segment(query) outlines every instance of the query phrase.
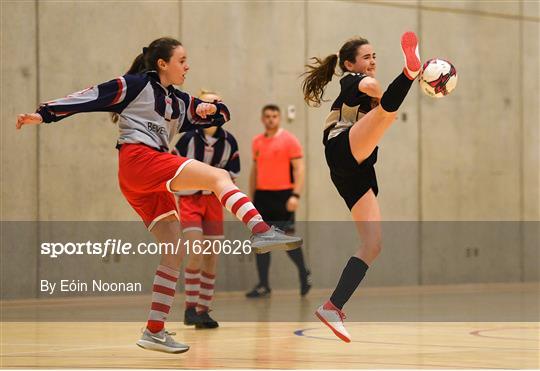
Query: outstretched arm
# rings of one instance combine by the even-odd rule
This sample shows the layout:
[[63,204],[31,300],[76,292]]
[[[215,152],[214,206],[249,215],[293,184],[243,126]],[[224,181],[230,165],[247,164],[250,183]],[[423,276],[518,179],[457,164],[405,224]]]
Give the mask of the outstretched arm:
[[26,124],[35,124],[55,122],[80,112],[113,112],[120,113],[129,103],[142,89],[146,82],[140,77],[130,75],[126,75],[92,87],[76,92],[65,97],[41,104],[36,113],[30,114],[20,114],[17,118],[17,130]]

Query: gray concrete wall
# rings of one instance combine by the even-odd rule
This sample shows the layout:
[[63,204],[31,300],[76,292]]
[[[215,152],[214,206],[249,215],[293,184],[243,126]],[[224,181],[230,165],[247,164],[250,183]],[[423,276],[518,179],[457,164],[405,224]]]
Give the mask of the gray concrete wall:
[[[38,128],[34,127],[19,132],[15,130],[16,115],[33,107],[37,104],[36,15],[35,3],[30,2],[2,2],[0,16],[1,51],[0,64],[0,81],[1,85],[0,100],[1,171],[0,196],[0,221],[18,221],[17,225],[3,225],[0,229],[1,256],[0,263],[0,290],[2,297],[13,297],[17,296],[32,297],[36,295],[37,256],[37,230],[36,225],[30,222],[38,218],[38,165],[37,154]],[[13,280],[14,275],[21,278]],[[25,268],[21,275],[21,267]]]
[[[398,37],[405,28],[414,30],[420,35],[422,58],[445,57],[455,63],[459,76],[458,89],[442,101],[427,98],[413,85],[397,120],[381,142],[377,167],[383,220],[395,221],[499,221],[540,220],[539,84],[539,6],[537,2],[445,2],[433,1],[403,2],[189,2],[103,2],[2,1],[2,180],[2,220],[83,221],[139,220],[123,198],[117,186],[116,129],[105,113],[78,115],[47,127],[27,128],[18,133],[12,129],[16,113],[33,110],[38,102],[53,99],[122,74],[144,45],[163,34],[179,38],[186,47],[191,68],[184,89],[196,95],[200,87],[219,91],[231,109],[233,118],[227,128],[238,137],[243,170],[238,182],[241,188],[247,189],[251,155],[251,138],[263,130],[259,120],[261,106],[270,102],[297,107],[296,121],[283,120],[283,126],[295,134],[305,147],[308,180],[297,219],[313,221],[350,221],[349,213],[330,181],[321,143],[322,125],[331,102],[315,109],[304,106],[299,77],[309,57],[334,54],[348,37],[361,34],[372,42],[378,55],[378,78],[385,87],[403,67]],[[510,223],[508,235],[492,236],[456,227],[454,234],[436,233],[437,226],[411,226],[406,223],[385,226],[384,252],[366,280],[366,285],[539,280],[538,227],[531,223],[516,231]],[[359,244],[354,234],[339,238],[316,223],[305,231],[306,251],[318,287],[333,287],[347,258]],[[219,289],[246,289],[255,283],[254,257],[222,258]],[[36,275],[53,269],[50,261],[39,261],[33,245],[24,251],[3,248],[2,261],[28,262],[36,268],[25,284],[2,296],[35,296]],[[296,273],[285,253],[275,253],[272,260],[271,281],[275,288],[296,288]],[[129,273],[138,278],[152,270],[141,261],[130,259],[138,268]],[[51,231],[32,229],[25,244],[30,245]],[[327,89],[326,98],[333,99],[338,91],[337,76]],[[478,255],[470,255],[470,246],[478,248]],[[107,268],[96,263],[96,273]]]

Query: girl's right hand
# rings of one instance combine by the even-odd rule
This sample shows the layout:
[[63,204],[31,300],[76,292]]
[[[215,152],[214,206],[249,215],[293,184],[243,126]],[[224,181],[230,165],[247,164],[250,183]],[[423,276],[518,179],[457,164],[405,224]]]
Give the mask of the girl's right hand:
[[23,125],[32,124],[41,124],[43,121],[42,116],[38,113],[31,113],[29,114],[21,114],[17,115],[17,122],[16,127],[17,129],[21,129]]

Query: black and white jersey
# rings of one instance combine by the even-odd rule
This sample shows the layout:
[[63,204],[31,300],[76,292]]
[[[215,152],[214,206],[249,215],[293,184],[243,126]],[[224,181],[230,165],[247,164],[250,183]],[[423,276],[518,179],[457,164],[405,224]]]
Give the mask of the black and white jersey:
[[[203,129],[197,129],[184,133],[176,145],[176,150],[181,156],[191,158],[205,163],[209,165],[227,170],[233,179],[238,177],[240,172],[240,161],[237,141],[232,134],[222,128],[218,128],[213,136],[206,135]],[[181,195],[189,195],[197,193],[197,190],[190,190],[175,193]],[[203,191],[203,194],[211,194],[211,191]]]
[[199,127],[221,126],[231,117],[226,106],[221,103],[215,103],[218,108],[216,113],[203,119],[196,114],[196,108],[202,101],[172,86],[166,87],[160,84],[158,74],[153,70],[145,73],[126,75],[72,94],[66,97],[42,104],[36,112],[41,115],[45,123],[55,122],[80,112],[95,112],[100,111],[117,113],[119,117],[119,133],[118,144],[131,143],[141,143],[162,151],[167,151],[171,140],[175,133],[193,130]]
[[323,143],[325,144],[330,139],[335,137],[350,127],[363,116],[372,109],[372,98],[366,94],[359,91],[358,87],[360,82],[367,75],[359,73],[349,73],[344,74],[346,75],[340,79],[341,90],[339,95],[332,105],[331,110],[325,121],[324,130],[324,136]]

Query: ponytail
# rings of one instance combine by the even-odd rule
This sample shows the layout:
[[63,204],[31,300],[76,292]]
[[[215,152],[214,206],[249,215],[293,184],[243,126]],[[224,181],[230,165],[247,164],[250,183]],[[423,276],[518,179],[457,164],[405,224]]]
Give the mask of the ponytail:
[[127,74],[135,74],[143,72],[147,70],[144,56],[143,52],[136,57],[132,63],[132,64],[126,73]]
[[323,97],[326,85],[330,82],[335,73],[335,69],[338,64],[342,73],[348,72],[345,66],[345,60],[355,64],[358,50],[360,46],[370,43],[366,38],[356,37],[347,41],[340,49],[338,54],[333,54],[328,56],[323,60],[316,57],[310,58],[314,62],[310,65],[306,65],[307,71],[301,75],[306,76],[303,82],[302,87],[304,94],[304,100],[308,105],[319,106],[324,101]]
[[328,56],[323,60],[316,57],[311,58],[314,62],[305,66],[308,70],[302,75],[306,76],[302,85],[302,87],[304,94],[304,100],[308,105],[319,106],[323,100],[324,91],[326,86],[335,74],[335,70],[338,62],[338,56],[334,54]]

